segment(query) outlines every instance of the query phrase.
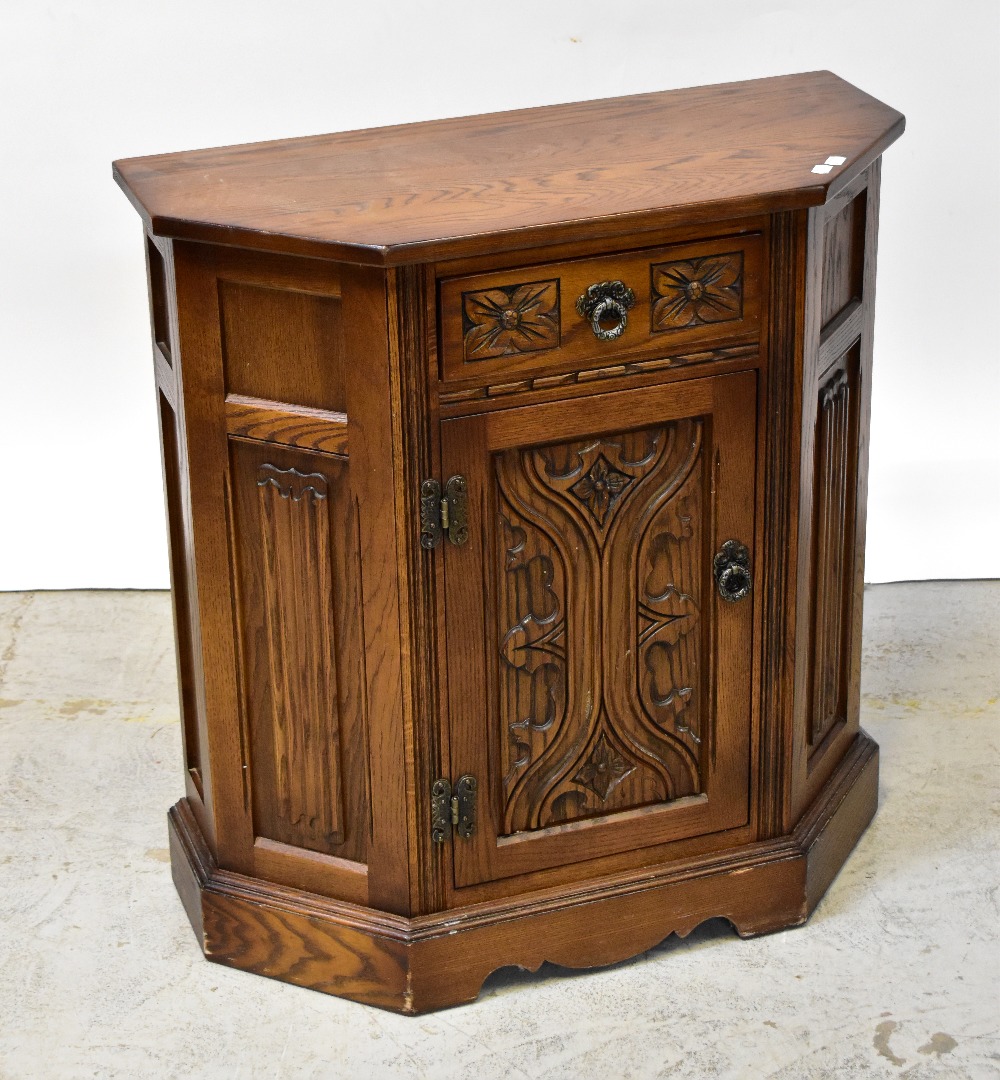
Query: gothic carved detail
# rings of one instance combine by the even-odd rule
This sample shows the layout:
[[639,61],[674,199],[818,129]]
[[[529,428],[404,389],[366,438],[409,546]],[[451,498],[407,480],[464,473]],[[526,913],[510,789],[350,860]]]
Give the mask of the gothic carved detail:
[[640,623],[637,677],[643,709],[653,724],[682,738],[693,751],[702,743],[700,705],[695,690],[700,662],[699,616],[700,566],[695,560],[700,547],[701,509],[697,475],[690,473],[676,495],[659,509],[641,543],[639,559],[643,574],[638,609]]
[[560,344],[560,298],[558,279],[506,286],[482,291],[462,293],[464,356],[467,362],[555,348]]
[[813,682],[810,722],[810,745],[815,748],[846,714],[846,676],[850,570],[849,551],[854,542],[850,524],[851,510],[852,413],[854,404],[848,364],[838,365],[819,390],[815,461],[814,512],[814,558],[817,569],[813,634],[812,678]]
[[609,744],[606,734],[602,733],[581,768],[573,777],[573,782],[590,789],[603,802],[607,802],[609,796],[622,780],[635,771],[636,766],[630,763]]
[[702,421],[690,419],[595,439],[505,451],[494,455],[501,562],[498,575],[499,685],[498,703],[504,782],[504,832],[510,833],[680,798],[702,790],[703,708],[701,702],[700,623],[702,492],[705,485]]
[[328,485],[323,473],[306,473],[265,463],[259,466],[257,477],[263,559],[264,631],[267,636],[270,670],[267,676],[273,721],[275,787],[280,816],[286,827],[295,831],[304,846],[324,850],[343,839],[343,823],[337,680],[334,658],[334,630],[329,601],[332,591],[332,542],[327,505]]
[[326,477],[319,473],[303,473],[293,468],[284,470],[270,464],[262,464],[258,472],[258,487],[273,487],[282,498],[298,502],[304,499],[320,501],[327,497],[327,484]]
[[730,252],[693,259],[651,264],[651,332],[660,332],[685,328],[702,324],[717,323],[741,319],[743,312],[743,252]]

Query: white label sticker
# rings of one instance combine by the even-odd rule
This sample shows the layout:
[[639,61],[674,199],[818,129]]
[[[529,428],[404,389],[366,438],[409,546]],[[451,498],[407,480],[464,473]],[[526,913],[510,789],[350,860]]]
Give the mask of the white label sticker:
[[814,166],[811,171],[815,174],[829,174],[832,170],[833,166],[828,164],[820,164]]
[[840,156],[829,156],[824,163],[831,166],[842,166],[846,161],[846,157]]

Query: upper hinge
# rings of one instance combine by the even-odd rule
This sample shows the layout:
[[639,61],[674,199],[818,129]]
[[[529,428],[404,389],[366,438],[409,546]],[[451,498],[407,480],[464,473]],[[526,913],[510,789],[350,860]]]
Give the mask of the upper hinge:
[[424,480],[421,485],[420,498],[420,543],[423,548],[432,549],[438,546],[446,534],[452,545],[461,546],[467,542],[469,534],[467,515],[467,481],[462,475],[454,475],[446,482],[443,495],[440,483],[433,479]]
[[475,830],[476,818],[476,801],[477,781],[472,775],[464,775],[455,783],[454,789],[447,779],[438,779],[433,783],[431,793],[431,830],[432,840],[437,843],[443,843],[451,838],[453,829],[462,839],[469,839]]

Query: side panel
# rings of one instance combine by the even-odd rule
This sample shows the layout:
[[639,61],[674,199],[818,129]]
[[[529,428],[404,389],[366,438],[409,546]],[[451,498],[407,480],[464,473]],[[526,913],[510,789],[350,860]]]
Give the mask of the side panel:
[[191,585],[185,563],[185,516],[181,451],[176,412],[161,388],[158,392],[159,420],[169,538],[171,581],[185,768],[199,800],[204,798],[202,743],[204,739],[194,692],[196,666],[193,651],[195,633],[192,621]]
[[203,697],[198,692],[201,681],[197,597],[194,585],[190,493],[187,475],[187,451],[184,437],[185,421],[183,402],[178,393],[179,363],[177,316],[175,300],[173,246],[171,241],[146,235],[145,244],[151,328],[168,533],[172,599],[185,772],[185,790],[208,842],[214,842],[215,829],[211,806],[211,787],[208,766],[208,745]]
[[861,624],[864,569],[865,522],[880,159],[829,204],[811,211],[804,350],[802,460],[796,661],[795,722],[792,761],[792,821],[797,821],[847,751],[859,730]]
[[[407,839],[400,703],[400,648],[395,544],[389,523],[395,515],[385,277],[384,272],[176,242],[179,354],[172,358],[183,428],[179,438],[191,506],[188,533],[194,563],[188,576],[195,668],[183,681],[194,697],[201,726],[196,749],[205,768],[219,866],[337,898],[405,912],[409,901],[410,860],[398,856]],[[379,851],[379,872],[370,875],[368,865]]]

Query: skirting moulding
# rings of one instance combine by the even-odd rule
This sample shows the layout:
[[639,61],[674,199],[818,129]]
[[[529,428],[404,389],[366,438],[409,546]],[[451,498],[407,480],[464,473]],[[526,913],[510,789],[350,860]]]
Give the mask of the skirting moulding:
[[903,116],[827,71],[429,123],[116,161],[115,177],[143,219],[169,530],[186,791],[168,815],[174,882],[208,959],[384,1008],[415,1014],[475,999],[487,974],[503,965],[584,967],[622,960],[718,916],[746,937],[805,922],[877,809],[878,748],[859,727],[859,665],[880,154],[903,132]]

